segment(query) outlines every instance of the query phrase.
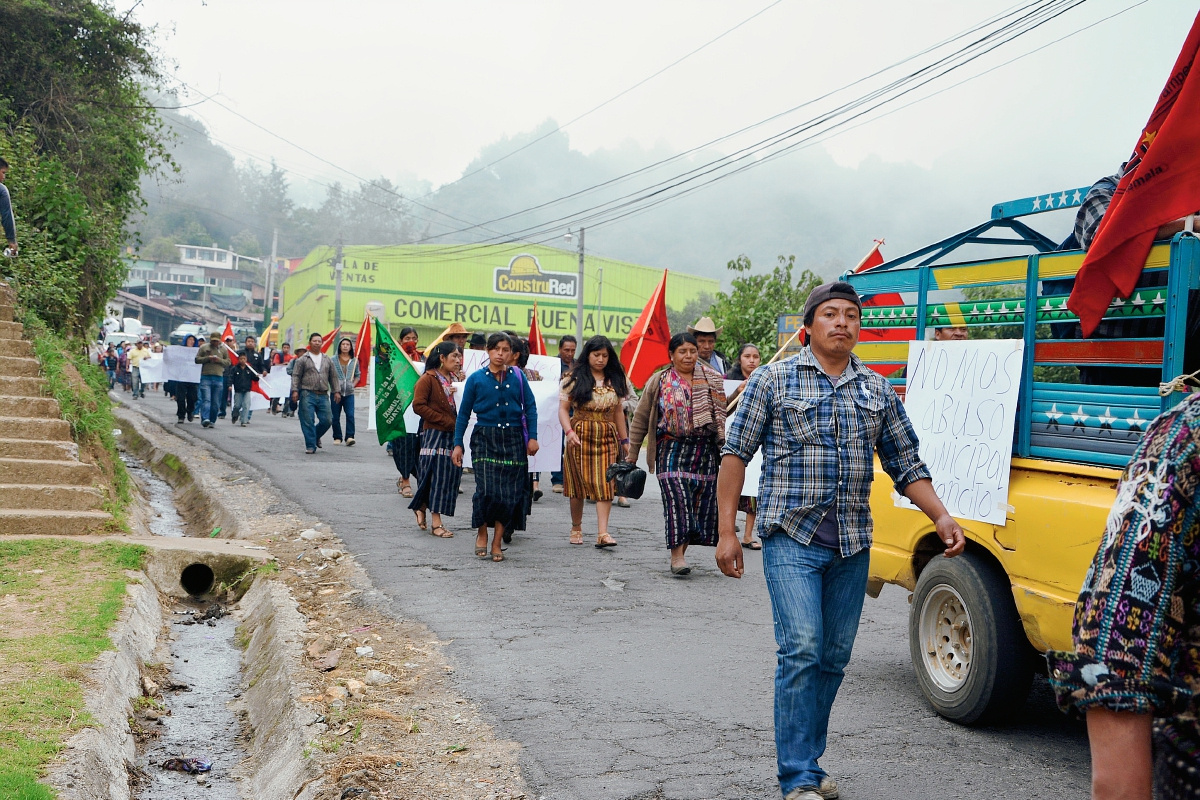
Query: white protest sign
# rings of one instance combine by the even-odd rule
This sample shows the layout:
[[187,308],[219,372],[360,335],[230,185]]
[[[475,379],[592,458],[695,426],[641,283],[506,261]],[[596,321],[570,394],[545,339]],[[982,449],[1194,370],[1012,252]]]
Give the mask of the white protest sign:
[[163,382],[163,376],[164,370],[162,353],[154,353],[144,357],[140,363],[140,378],[142,382],[150,384]]
[[259,380],[259,386],[273,399],[285,398],[290,394],[291,386],[291,376],[287,374],[285,365],[273,365],[267,374]]
[[[761,447],[747,465],[742,489],[740,493],[743,496],[758,497],[760,484],[763,462]],[[724,391],[727,399],[732,397],[737,388],[741,385],[741,381],[731,380],[724,380]],[[728,439],[729,432],[736,409],[734,412],[728,415],[725,425],[725,432]]]
[[[910,341],[905,406],[919,440],[919,455],[930,468],[936,493],[953,516],[1005,526],[1016,407],[1020,386],[1024,340],[931,341]],[[897,495],[897,505],[916,507]]]
[[163,376],[165,380],[200,384],[202,365],[195,363],[195,359],[198,349],[179,345],[171,345],[164,348],[163,359]]
[[[556,471],[561,470],[562,456],[562,431],[558,416],[561,361],[555,356],[530,356],[527,366],[541,375],[541,381],[529,381],[537,409],[538,421],[536,437],[539,443],[539,452],[529,459],[529,472]],[[468,377],[488,364],[487,352],[483,351],[465,351],[464,356],[464,372]],[[464,468],[471,468],[470,438],[475,426],[475,416],[473,413],[464,438]],[[464,383],[455,383],[457,399],[462,397]]]
[[[411,435],[415,435],[419,433],[420,418],[410,404],[403,414],[403,420],[407,434]],[[419,376],[424,374],[425,364],[421,362],[412,362]]]
[[[267,409],[271,406],[269,400],[258,393],[251,391],[248,396],[250,411]],[[260,381],[260,386],[262,385]]]

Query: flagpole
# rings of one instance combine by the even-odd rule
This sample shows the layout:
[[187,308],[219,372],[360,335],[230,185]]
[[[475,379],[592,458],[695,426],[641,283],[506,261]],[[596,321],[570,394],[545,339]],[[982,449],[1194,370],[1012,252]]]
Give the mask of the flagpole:
[[[777,351],[765,365],[771,364],[777,361],[784,352],[799,335],[803,328],[798,328],[786,342]],[[727,413],[731,413],[737,406],[743,394],[739,393],[730,401],[727,407]]]

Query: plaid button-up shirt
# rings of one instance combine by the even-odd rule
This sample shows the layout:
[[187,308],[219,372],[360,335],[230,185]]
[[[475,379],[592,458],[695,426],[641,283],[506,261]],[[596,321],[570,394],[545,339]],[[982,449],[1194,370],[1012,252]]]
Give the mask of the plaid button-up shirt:
[[796,356],[762,367],[753,373],[734,416],[723,451],[749,462],[761,445],[763,452],[763,469],[758,498],[758,530],[763,537],[781,530],[801,543],[810,544],[817,527],[835,502],[841,554],[847,557],[871,546],[873,525],[868,501],[874,473],[873,453],[877,450],[882,464],[899,491],[918,479],[930,478],[930,472],[918,454],[918,440],[902,404],[887,380],[867,367],[853,353],[845,372],[833,382],[807,347]]

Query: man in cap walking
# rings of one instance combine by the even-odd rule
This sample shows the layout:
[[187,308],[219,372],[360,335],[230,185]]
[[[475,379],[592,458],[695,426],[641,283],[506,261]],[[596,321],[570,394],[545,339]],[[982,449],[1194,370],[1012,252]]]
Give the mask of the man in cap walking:
[[836,784],[817,764],[825,749],[829,715],[855,640],[867,582],[872,529],[869,501],[875,451],[895,486],[933,520],[947,557],[958,555],[966,547],[963,532],[935,494],[928,469],[917,453],[918,440],[902,404],[886,379],[865,366],[852,352],[860,333],[861,301],[851,284],[835,281],[812,290],[802,315],[809,342],[797,355],[759,368],[751,375],[725,441],[717,488],[719,509],[717,563],[723,574],[737,578],[744,573],[744,552],[734,526],[747,464],[761,446],[765,462],[759,486],[757,522],[778,647],[775,686],[775,719],[778,777],[785,800],[831,800],[839,795]]
[[715,351],[716,340],[722,328],[716,326],[711,318],[703,315],[694,325],[689,325],[687,329],[697,340],[698,360],[711,367],[723,375],[728,371],[728,366],[722,356]]

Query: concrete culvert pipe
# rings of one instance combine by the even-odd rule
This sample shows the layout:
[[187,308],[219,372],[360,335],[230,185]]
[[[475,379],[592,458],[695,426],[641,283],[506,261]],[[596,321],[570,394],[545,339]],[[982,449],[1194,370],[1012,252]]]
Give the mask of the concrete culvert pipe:
[[192,563],[183,569],[180,575],[180,583],[182,587],[190,596],[201,596],[210,592],[214,586],[215,576],[212,568],[202,563]]

